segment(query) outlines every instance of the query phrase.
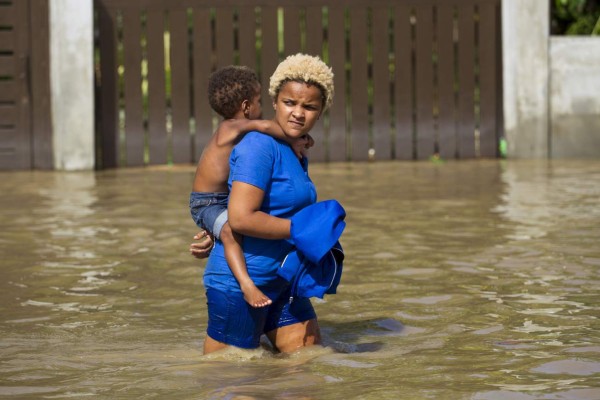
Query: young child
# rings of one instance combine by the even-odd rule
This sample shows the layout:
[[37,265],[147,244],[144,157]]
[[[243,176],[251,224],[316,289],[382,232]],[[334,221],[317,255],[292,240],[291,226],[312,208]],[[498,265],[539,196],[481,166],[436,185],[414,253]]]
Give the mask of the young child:
[[238,143],[246,132],[258,131],[288,142],[300,160],[304,155],[304,150],[315,142],[308,136],[295,140],[287,137],[281,128],[276,122],[268,120],[260,120],[262,113],[260,98],[261,85],[254,71],[245,66],[228,66],[218,70],[210,76],[208,88],[209,104],[224,119],[219,125],[203,151],[196,170],[190,201],[190,209],[193,219],[199,227],[211,233],[215,239],[220,239],[223,243],[226,260],[239,284],[246,301],[253,307],[265,307],[273,302],[254,284],[248,274],[244,255],[241,245],[242,237],[231,230],[227,221],[227,211],[229,164],[229,158],[234,145]]

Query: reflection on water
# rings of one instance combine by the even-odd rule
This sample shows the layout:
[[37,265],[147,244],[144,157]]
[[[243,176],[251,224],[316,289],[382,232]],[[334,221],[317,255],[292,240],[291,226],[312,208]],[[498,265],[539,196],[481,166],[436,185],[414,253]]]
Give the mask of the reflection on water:
[[229,350],[222,354],[203,356],[200,351],[206,325],[205,302],[201,280],[204,263],[187,255],[187,246],[195,230],[187,209],[187,198],[194,170],[190,167],[136,169],[90,173],[18,172],[0,174],[0,257],[0,394],[17,398],[77,398],[93,395],[102,398],[238,399],[395,399],[399,398],[538,399],[595,399],[600,397],[599,273],[600,265],[600,162],[467,161],[433,165],[428,163],[318,164],[310,168],[322,199],[337,197],[349,212],[343,242],[347,257],[339,294],[315,302],[326,344],[291,355],[274,355],[266,344],[256,351]]

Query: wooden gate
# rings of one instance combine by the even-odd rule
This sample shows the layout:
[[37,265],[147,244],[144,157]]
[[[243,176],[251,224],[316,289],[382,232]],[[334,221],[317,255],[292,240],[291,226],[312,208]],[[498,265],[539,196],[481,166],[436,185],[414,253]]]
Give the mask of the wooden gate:
[[48,169],[53,167],[52,156],[49,96],[48,7],[48,0],[1,0],[0,5],[0,169],[26,169],[37,168]]
[[197,160],[217,121],[206,100],[207,76],[217,68],[229,64],[244,64],[256,69],[263,83],[263,101],[266,119],[272,115],[267,90],[269,76],[282,58],[300,51],[321,56],[334,70],[336,95],[333,106],[312,134],[318,142],[311,151],[312,160],[323,161],[410,159],[497,157],[498,138],[502,128],[500,0],[306,0],[302,2],[287,0],[176,0],[96,0],[98,35],[97,39],[98,128],[102,167],[172,163],[189,163]]

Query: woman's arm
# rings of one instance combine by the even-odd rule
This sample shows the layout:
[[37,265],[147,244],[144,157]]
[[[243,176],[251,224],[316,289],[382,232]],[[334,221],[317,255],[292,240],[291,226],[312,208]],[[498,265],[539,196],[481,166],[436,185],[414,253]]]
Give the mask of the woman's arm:
[[228,220],[232,230],[243,235],[266,239],[288,239],[290,236],[290,231],[291,221],[286,219],[275,217],[260,211],[264,196],[264,191],[257,187],[240,181],[233,181],[229,197],[228,210]]

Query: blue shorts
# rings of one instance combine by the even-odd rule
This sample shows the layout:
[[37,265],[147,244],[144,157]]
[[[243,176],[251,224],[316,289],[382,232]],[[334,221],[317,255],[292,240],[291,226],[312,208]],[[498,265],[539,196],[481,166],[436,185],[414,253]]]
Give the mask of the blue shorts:
[[214,340],[230,345],[242,348],[251,349],[259,347],[261,335],[277,328],[315,319],[316,314],[309,298],[294,298],[290,304],[290,284],[281,278],[277,278],[282,282],[278,282],[279,290],[262,290],[273,302],[270,306],[259,308],[254,308],[245,301],[241,292],[233,291],[224,292],[216,289],[207,289],[206,293],[208,308],[208,323],[207,334]]
[[228,220],[227,209],[228,197],[228,193],[218,193],[192,192],[190,195],[190,211],[193,219],[197,226],[208,231],[216,238],[220,238],[220,234],[223,226]]

